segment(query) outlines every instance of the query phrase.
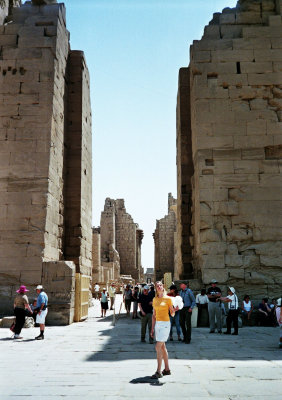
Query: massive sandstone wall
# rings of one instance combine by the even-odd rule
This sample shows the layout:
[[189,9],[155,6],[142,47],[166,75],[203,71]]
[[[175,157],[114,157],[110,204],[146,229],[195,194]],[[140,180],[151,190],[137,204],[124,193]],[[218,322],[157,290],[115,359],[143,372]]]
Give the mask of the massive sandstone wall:
[[170,272],[172,273],[172,277],[174,276],[175,254],[175,243],[176,221],[176,205],[177,201],[169,192],[168,199],[168,213],[165,217],[161,219],[156,221],[156,227],[155,231],[153,235],[154,239],[155,247],[154,269],[155,275],[155,281],[163,279],[165,273]]
[[177,230],[175,243],[177,256],[174,271],[174,279],[188,279],[193,276],[192,257],[192,247],[190,242],[191,232],[191,213],[192,191],[192,184],[191,180],[194,170],[192,156],[191,129],[190,84],[190,73],[189,68],[180,68],[179,74],[177,104],[177,193]]
[[141,249],[143,232],[134,221],[132,217],[126,211],[123,198],[115,200],[108,198],[105,201],[104,211],[101,214],[100,226],[101,258],[100,279],[105,282],[108,280],[119,279],[120,274],[126,275],[130,275],[135,279],[139,281],[143,273],[141,258]]
[[[74,302],[74,275],[75,271],[91,275],[91,250],[92,242],[91,219],[91,123],[88,74],[83,53],[70,51],[69,42],[69,33],[66,29],[65,8],[63,4],[36,6],[28,3],[18,8],[13,8],[12,13],[8,18],[9,23],[1,27],[0,43],[1,47],[0,71],[1,75],[0,92],[2,103],[0,107],[0,133],[1,147],[0,208],[1,212],[0,237],[1,254],[0,259],[0,312],[7,312],[12,309],[12,300],[17,286],[24,284],[31,286],[42,283],[49,293],[51,302],[49,319],[58,323],[72,323]],[[69,251],[73,245],[76,253]]]
[[[281,296],[282,270],[282,146],[282,42],[281,1],[260,0],[256,1],[241,0],[235,9],[226,9],[221,13],[214,14],[214,18],[205,29],[202,40],[192,42],[190,58],[190,99],[192,154],[194,173],[192,180],[192,233],[194,277],[200,277],[207,285],[212,278],[216,278],[222,286],[225,284],[235,286],[241,295],[248,291],[254,298],[264,295]],[[180,181],[180,185],[187,184],[186,180]]]

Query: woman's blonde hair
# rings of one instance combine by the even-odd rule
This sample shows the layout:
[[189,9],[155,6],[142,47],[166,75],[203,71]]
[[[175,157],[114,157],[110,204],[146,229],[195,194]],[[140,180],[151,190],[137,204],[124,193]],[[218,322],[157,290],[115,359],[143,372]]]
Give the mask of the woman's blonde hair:
[[163,292],[164,296],[167,294],[162,281],[158,281],[156,282],[155,283],[155,297],[158,297],[156,284],[157,286],[157,284],[161,284],[163,287]]

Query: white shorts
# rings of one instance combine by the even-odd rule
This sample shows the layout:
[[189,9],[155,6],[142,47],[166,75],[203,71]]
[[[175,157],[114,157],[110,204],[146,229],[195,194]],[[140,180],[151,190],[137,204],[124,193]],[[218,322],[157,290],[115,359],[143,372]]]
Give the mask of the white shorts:
[[40,315],[38,314],[37,313],[36,319],[36,323],[41,324],[45,324],[45,320],[48,310],[49,309],[44,309],[46,310],[41,311]]
[[155,338],[157,342],[166,342],[169,336],[170,330],[170,321],[156,321],[155,328]]

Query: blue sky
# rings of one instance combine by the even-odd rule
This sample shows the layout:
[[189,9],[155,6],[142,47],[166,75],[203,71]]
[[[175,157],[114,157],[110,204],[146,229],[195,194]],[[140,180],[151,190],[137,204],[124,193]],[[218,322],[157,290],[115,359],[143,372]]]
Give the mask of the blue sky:
[[67,26],[70,33],[72,50],[84,50],[91,78],[91,96],[93,119],[93,225],[98,226],[106,197],[117,198],[124,198],[127,211],[144,231],[142,251],[142,263],[144,268],[153,267],[154,261],[154,247],[152,235],[156,225],[156,219],[162,218],[167,212],[167,198],[170,191],[176,198],[176,102],[179,68],[189,65],[189,47],[192,42],[201,38],[204,27],[212,18],[212,13],[220,11],[225,7],[234,7],[237,0],[84,0],[65,0],[67,11]]

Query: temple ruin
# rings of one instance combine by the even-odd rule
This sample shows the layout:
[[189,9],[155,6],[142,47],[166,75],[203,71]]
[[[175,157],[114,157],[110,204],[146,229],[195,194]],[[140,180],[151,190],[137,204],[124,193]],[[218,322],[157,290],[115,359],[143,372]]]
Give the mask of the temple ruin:
[[70,50],[69,33],[66,28],[65,6],[54,1],[36,0],[20,5],[20,1],[5,0],[0,3],[0,43],[1,47],[0,64],[0,93],[1,97],[0,116],[0,161],[1,165],[0,188],[0,314],[12,313],[15,290],[22,284],[27,285],[31,296],[35,295],[35,285],[42,284],[48,293],[50,302],[48,323],[67,324],[73,322],[75,299],[75,273],[90,277],[92,268],[92,234],[91,223],[92,205],[91,114],[89,88],[89,75],[83,52]]
[[209,25],[205,27],[202,39],[194,41],[191,47],[189,68],[181,68],[179,75],[179,86],[177,116],[178,215],[177,220],[183,256],[177,267],[177,273],[201,279],[204,284],[208,284],[212,278],[216,278],[221,286],[230,285],[235,286],[240,296],[248,292],[254,299],[263,296],[277,297],[281,296],[282,270],[282,61],[282,0],[239,0],[235,9],[226,8],[220,13],[215,13]]
[[104,211],[101,213],[100,228],[93,228],[93,283],[98,282],[108,282],[112,280],[119,280],[121,275],[129,275],[138,282],[143,278],[143,271],[141,259],[141,248],[143,236],[143,232],[134,221],[132,217],[126,211],[123,198],[115,200],[108,198],[105,201]]
[[156,228],[153,234],[155,248],[154,253],[154,267],[155,281],[162,280],[166,272],[171,272],[173,277],[176,261],[176,215],[177,213],[176,208],[177,201],[173,197],[170,192],[168,195],[168,214],[163,218],[159,220],[156,220]]

